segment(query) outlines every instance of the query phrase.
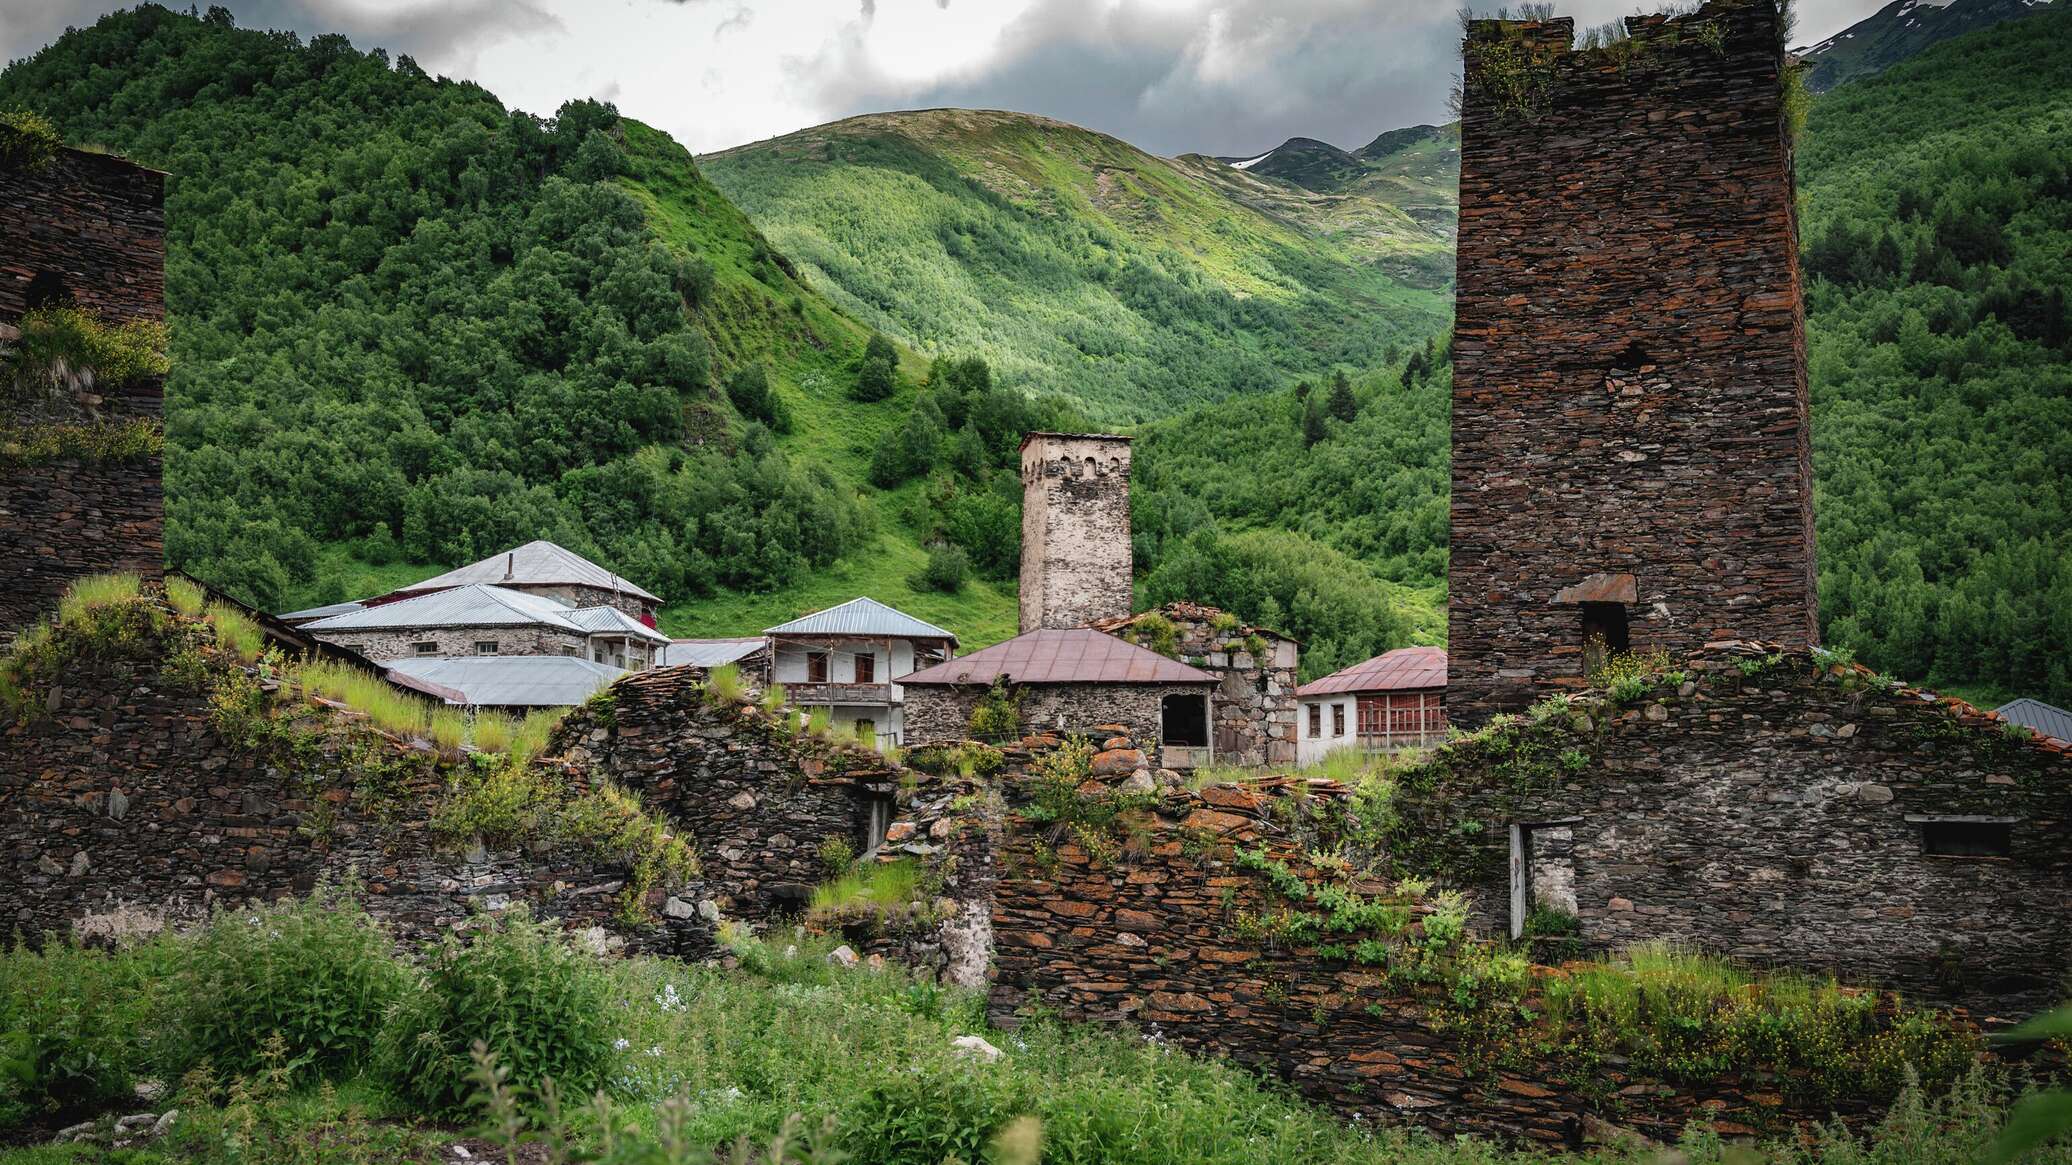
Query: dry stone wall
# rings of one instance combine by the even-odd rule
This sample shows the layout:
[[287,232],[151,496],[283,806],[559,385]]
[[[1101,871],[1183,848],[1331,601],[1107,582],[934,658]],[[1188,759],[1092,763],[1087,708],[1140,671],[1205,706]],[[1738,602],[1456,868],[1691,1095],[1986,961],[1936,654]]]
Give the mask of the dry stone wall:
[[106,463],[67,459],[26,465],[0,464],[0,632],[20,628],[54,607],[57,598],[75,578],[95,572],[128,571],[153,578],[163,571],[163,497],[158,456],[140,462]]
[[[1572,899],[1587,944],[1610,949],[1660,939],[1992,1008],[2028,1011],[2059,998],[2072,949],[2072,760],[2061,747],[2008,728],[1989,714],[1912,689],[1885,687],[1863,670],[1772,645],[1722,643],[1622,705],[1599,692],[1538,722],[1499,723],[1483,737],[1450,745],[1401,780],[1404,817],[1429,844],[1409,860],[1471,889],[1485,929],[1501,934],[1509,925],[1511,827],[1549,836],[1555,848],[1538,856],[1529,901]],[[1928,852],[1928,830],[1953,819],[2004,826],[2009,847],[1999,855],[1945,856]]]
[[1144,630],[1147,614],[1166,620],[1175,628],[1168,654],[1221,678],[1212,698],[1214,763],[1247,767],[1291,765],[1297,761],[1297,702],[1299,643],[1268,629],[1239,623],[1215,608],[1182,600],[1130,618],[1098,621],[1096,628],[1158,650],[1167,649]]
[[[1025,733],[1086,734],[1097,743],[1119,731],[1142,743],[1159,741],[1163,699],[1168,696],[1207,697],[1215,688],[1209,684],[1088,684],[1030,684],[1014,690]],[[919,744],[959,740],[968,736],[971,714],[988,689],[969,685],[910,685],[905,686],[906,739]],[[1155,755],[1154,743],[1144,746]]]
[[1471,727],[1495,709],[1522,707],[1548,689],[1584,687],[1582,599],[1598,597],[1622,607],[1633,645],[1685,652],[1724,637],[1806,644],[1817,640],[1807,394],[1790,146],[1782,102],[1780,21],[1772,0],[1715,0],[1689,16],[1633,18],[1631,40],[1603,49],[1571,52],[1572,22],[1474,22],[1467,38],[1454,359],[1448,705],[1452,720]]

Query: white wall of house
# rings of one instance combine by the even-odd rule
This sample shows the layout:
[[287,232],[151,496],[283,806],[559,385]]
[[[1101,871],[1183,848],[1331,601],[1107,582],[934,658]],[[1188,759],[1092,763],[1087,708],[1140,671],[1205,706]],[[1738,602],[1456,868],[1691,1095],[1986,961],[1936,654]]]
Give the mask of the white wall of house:
[[1352,693],[1339,693],[1327,696],[1300,699],[1297,709],[1298,747],[1298,764],[1306,766],[1319,762],[1327,755],[1340,749],[1358,747],[1357,696]]
[[[830,707],[834,728],[845,733],[853,730],[857,720],[869,720],[881,743],[895,744],[903,742],[903,688],[891,681],[915,670],[915,643],[904,639],[860,639],[813,642],[777,641],[774,647],[772,679],[793,693],[792,704],[805,709]],[[888,687],[891,700],[882,703],[838,697],[834,702],[808,698],[809,686],[820,682],[812,679],[809,656],[824,653],[827,657],[826,683],[833,685],[865,683]],[[869,680],[859,680],[859,658],[867,657]]]

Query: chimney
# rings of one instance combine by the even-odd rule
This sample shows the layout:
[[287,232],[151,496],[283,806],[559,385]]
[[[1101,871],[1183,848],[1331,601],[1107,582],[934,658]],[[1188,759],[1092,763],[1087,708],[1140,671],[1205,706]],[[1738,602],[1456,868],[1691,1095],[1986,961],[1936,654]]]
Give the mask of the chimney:
[[504,581],[509,581],[514,577],[515,571],[515,552],[507,552],[507,557],[506,572],[504,576]]
[[1099,619],[1129,615],[1132,605],[1131,573],[1132,561],[1129,485],[1130,439],[1120,435],[1027,433],[1020,451],[1024,487],[1019,630],[1077,628]]

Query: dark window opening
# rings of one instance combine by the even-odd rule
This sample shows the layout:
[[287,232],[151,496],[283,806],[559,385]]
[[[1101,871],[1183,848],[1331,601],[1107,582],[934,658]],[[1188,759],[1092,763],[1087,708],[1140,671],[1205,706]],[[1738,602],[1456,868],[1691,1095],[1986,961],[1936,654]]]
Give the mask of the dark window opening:
[[1333,737],[1343,737],[1346,732],[1346,709],[1344,703],[1337,703],[1332,706]]
[[70,304],[72,297],[60,274],[46,271],[37,273],[30,281],[24,295],[24,307],[29,310]]
[[1162,699],[1162,744],[1180,747],[1206,747],[1209,743],[1208,702],[1206,696],[1192,695],[1170,695]]
[[1313,738],[1321,737],[1322,733],[1321,704],[1312,703],[1308,706],[1308,725],[1309,735]]
[[855,658],[855,683],[875,683],[875,656],[871,654],[858,654]]
[[1603,602],[1582,602],[1581,607],[1584,671],[1586,676],[1600,672],[1612,656],[1625,653],[1629,650],[1629,637],[1626,605],[1621,603]]
[[1637,340],[1632,340],[1612,358],[1609,367],[1614,370],[1636,370],[1652,362],[1649,353]]
[[1931,856],[2004,858],[2011,856],[2012,821],[1931,821],[1921,822],[1924,852]]
[[806,657],[807,682],[823,684],[829,681],[829,655],[825,652],[809,652]]

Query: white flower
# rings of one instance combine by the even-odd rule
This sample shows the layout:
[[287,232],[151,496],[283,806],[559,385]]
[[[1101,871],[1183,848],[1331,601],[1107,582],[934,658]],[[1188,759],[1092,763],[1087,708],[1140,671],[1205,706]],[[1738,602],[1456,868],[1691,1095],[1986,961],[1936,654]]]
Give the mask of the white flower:
[[647,1048],[647,1056],[659,1058],[663,1053],[663,1049],[658,1044]]
[[655,996],[655,1001],[662,1010],[669,1011],[686,1010],[688,1005],[679,995],[673,983],[665,983],[662,992]]
[[624,1038],[618,1038],[613,1043],[613,1047],[615,1051],[626,1051],[630,1045],[630,1041]]

